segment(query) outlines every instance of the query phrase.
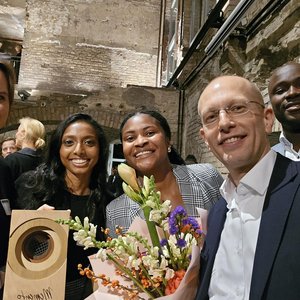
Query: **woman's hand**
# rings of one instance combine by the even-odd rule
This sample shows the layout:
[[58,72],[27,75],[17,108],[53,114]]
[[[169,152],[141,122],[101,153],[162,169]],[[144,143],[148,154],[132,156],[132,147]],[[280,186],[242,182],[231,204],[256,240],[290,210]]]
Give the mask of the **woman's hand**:
[[48,204],[44,204],[37,209],[38,210],[55,210],[55,207],[47,205]]

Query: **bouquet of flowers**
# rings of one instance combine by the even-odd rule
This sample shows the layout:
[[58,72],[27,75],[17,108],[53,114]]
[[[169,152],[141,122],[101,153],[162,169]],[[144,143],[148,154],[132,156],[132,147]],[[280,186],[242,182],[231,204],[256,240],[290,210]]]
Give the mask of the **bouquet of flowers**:
[[191,263],[192,255],[199,256],[199,250],[192,254],[193,247],[199,249],[202,242],[202,234],[197,220],[188,216],[184,208],[180,206],[171,211],[171,200],[161,201],[160,192],[156,190],[153,175],[149,178],[144,176],[142,184],[137,181],[135,170],[125,164],[120,164],[118,168],[119,174],[124,181],[123,186],[124,192],[132,199],[142,206],[151,242],[142,234],[135,231],[122,234],[122,228],[116,228],[118,238],[109,238],[109,229],[101,229],[108,236],[106,241],[96,241],[97,226],[92,225],[86,217],[83,224],[77,216],[74,220],[59,220],[60,223],[67,224],[74,230],[74,240],[86,248],[95,247],[99,249],[96,257],[102,260],[112,262],[117,269],[116,274],[124,277],[132,283],[128,286],[123,284],[118,280],[114,280],[104,274],[96,274],[92,271],[79,265],[80,272],[94,280],[100,279],[103,285],[109,286],[111,290],[118,290],[126,293],[127,299],[154,299],[175,293],[184,277]]

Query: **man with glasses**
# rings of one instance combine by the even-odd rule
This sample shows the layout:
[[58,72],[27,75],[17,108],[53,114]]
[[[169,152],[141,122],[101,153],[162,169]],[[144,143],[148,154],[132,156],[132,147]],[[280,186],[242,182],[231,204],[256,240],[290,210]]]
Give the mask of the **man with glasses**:
[[274,71],[270,79],[268,87],[269,95],[274,112],[276,117],[281,124],[283,130],[279,139],[279,143],[272,148],[279,153],[295,161],[300,161],[300,64],[295,62],[288,62]]
[[260,299],[279,300],[286,299],[293,300],[300,299],[300,190],[300,164],[290,160],[270,149],[267,134],[271,132],[274,116],[271,108],[264,106],[261,94],[255,85],[243,78],[236,76],[223,76],[215,79],[205,88],[199,99],[198,110],[202,124],[200,134],[216,157],[228,168],[229,174],[220,189],[222,197],[211,210],[208,219],[208,231],[203,249],[201,253],[200,272],[200,286],[197,293],[196,300],[209,299],[219,300],[224,299],[237,300],[246,299],[255,300]]

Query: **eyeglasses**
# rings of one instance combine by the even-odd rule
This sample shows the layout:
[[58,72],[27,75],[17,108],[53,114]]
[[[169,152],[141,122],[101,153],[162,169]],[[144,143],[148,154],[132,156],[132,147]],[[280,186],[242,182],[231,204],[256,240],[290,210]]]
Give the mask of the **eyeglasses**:
[[265,106],[255,101],[246,101],[248,102],[244,102],[234,103],[227,107],[220,109],[207,112],[202,116],[202,122],[203,126],[210,127],[211,127],[216,124],[219,119],[219,115],[221,111],[225,111],[231,119],[237,118],[251,111],[252,106],[255,104],[261,107],[261,108],[265,108]]

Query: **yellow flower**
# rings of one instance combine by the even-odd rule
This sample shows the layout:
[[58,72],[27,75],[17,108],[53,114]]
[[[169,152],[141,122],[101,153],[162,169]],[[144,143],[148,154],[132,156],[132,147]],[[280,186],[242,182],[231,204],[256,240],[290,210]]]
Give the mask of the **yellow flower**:
[[136,174],[135,170],[129,166],[123,163],[122,163],[118,165],[118,172],[121,178],[134,190],[138,192],[140,192],[140,187],[137,181]]

